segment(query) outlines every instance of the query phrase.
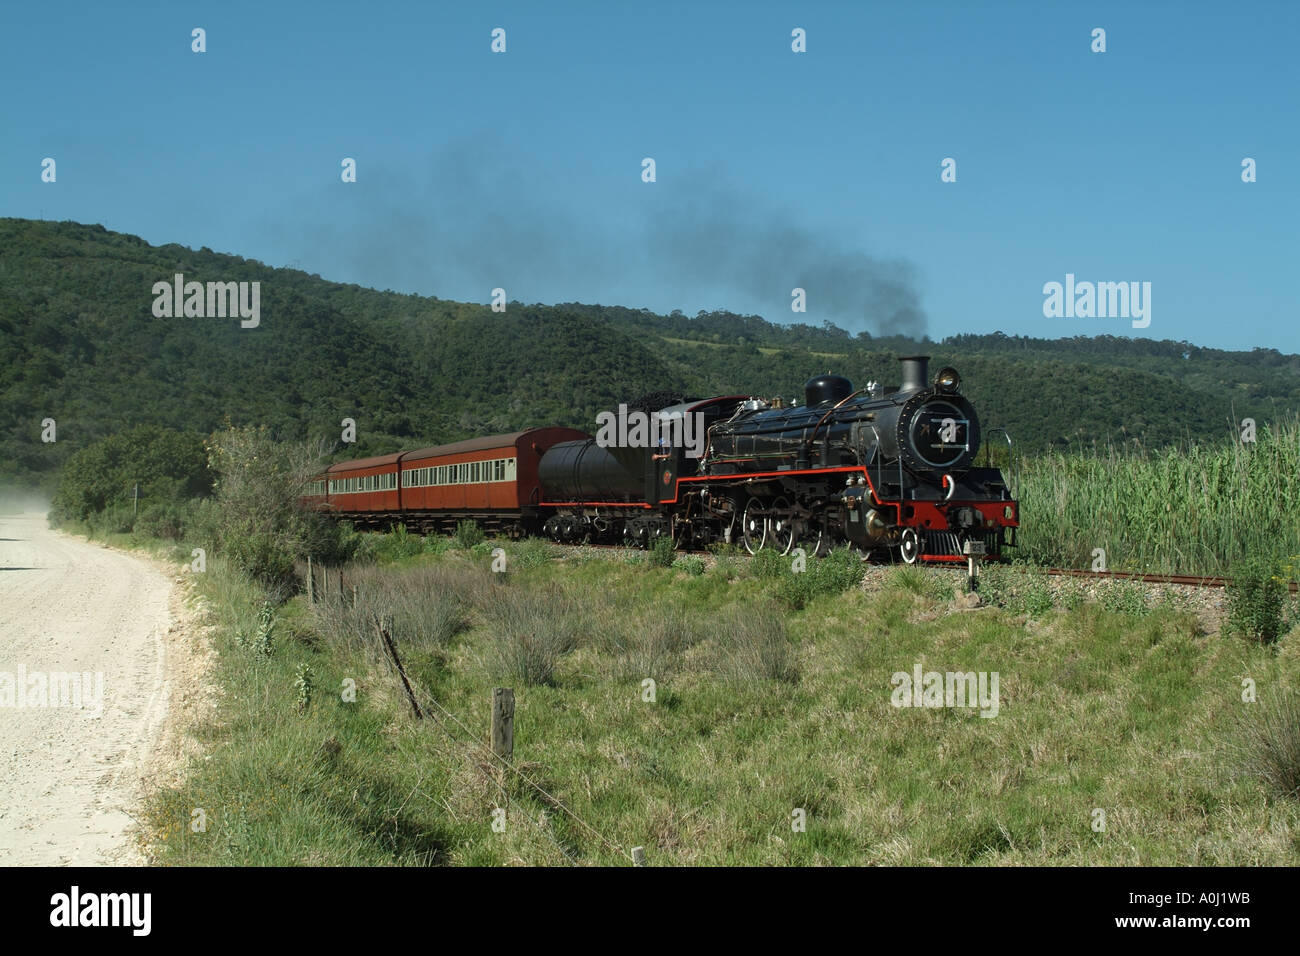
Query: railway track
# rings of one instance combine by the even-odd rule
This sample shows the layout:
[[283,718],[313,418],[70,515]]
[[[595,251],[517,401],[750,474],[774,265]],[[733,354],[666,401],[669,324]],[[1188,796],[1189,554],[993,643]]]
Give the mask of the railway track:
[[[1032,569],[1048,575],[1099,579],[1131,580],[1153,584],[1171,584],[1207,588],[1225,588],[1232,583],[1232,579],[1227,577],[1200,575],[1158,574],[1117,571],[1097,571],[1049,567]],[[636,551],[641,549],[619,544],[594,544],[588,543],[580,546],[605,550],[623,550]],[[1292,595],[1300,594],[1300,582],[1292,581],[1286,583]],[[679,553],[688,554],[708,554],[707,549],[691,549]],[[967,570],[963,565],[952,568],[964,574]]]
[[[1146,583],[1155,583],[1174,584],[1208,588],[1225,588],[1233,582],[1231,578],[1211,576],[1166,574],[1149,574],[1137,572],[1098,571],[1054,568],[1041,569],[1044,573],[1052,575],[1092,578],[1110,578],[1122,580],[1134,580]],[[1300,593],[1300,582],[1290,581],[1287,586],[1291,594]]]

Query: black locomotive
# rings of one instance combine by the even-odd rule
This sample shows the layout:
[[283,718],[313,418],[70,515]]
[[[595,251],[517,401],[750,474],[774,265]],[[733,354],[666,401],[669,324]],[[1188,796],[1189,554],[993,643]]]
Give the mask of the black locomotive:
[[[816,554],[844,541],[866,552],[894,553],[910,564],[919,560],[962,561],[972,551],[994,557],[1015,540],[1019,508],[1000,469],[974,465],[981,441],[980,423],[954,369],[945,368],[927,383],[928,356],[901,358],[901,385],[888,389],[871,382],[860,390],[836,374],[817,377],[806,383],[804,406],[738,395],[686,402],[659,395],[619,409],[618,432],[556,444],[542,455],[538,473],[547,533],[557,540],[617,540],[644,545],[657,536],[671,535],[678,546],[704,545],[717,540],[740,541],[751,553],[766,545],[784,553],[799,545]],[[640,415],[652,425],[639,433],[622,427],[623,419]]]

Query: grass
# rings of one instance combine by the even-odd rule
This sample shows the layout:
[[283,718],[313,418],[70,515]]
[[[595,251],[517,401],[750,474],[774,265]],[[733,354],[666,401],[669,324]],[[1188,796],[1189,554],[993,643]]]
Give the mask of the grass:
[[[992,569],[981,592],[993,605],[958,613],[950,578],[931,570],[894,568],[881,589],[814,592],[797,611],[773,599],[787,572],[759,578],[749,563],[729,556],[703,572],[595,557],[507,542],[507,573],[492,574],[490,553],[423,549],[420,555],[349,571],[359,581],[357,606],[307,605],[300,596],[276,609],[276,642],[267,659],[235,645],[236,632],[255,633],[262,596],[215,558],[199,582],[217,631],[222,705],[201,732],[205,750],[182,785],[154,798],[145,817],[158,863],[182,865],[510,865],[625,864],[627,860],[518,779],[509,783],[505,832],[490,827],[500,791],[483,750],[493,686],[516,689],[515,760],[544,791],[623,849],[645,845],[650,864],[919,864],[1294,865],[1300,858],[1300,806],[1267,763],[1295,772],[1296,714],[1257,711],[1300,676],[1294,632],[1270,646],[1204,630],[1192,614],[1175,606],[1148,606],[1140,591],[1042,593],[1016,568]],[[1001,708],[993,720],[964,709],[893,708],[891,674],[924,670],[998,672]],[[456,718],[413,720],[399,682],[363,622],[381,608],[390,614],[412,684]],[[1241,700],[1245,677],[1260,687],[1260,704]],[[795,809],[807,812],[806,833],[790,828]],[[206,831],[191,830],[195,808],[206,811]],[[1091,829],[1097,808],[1107,811],[1105,832]],[[302,706],[304,673],[311,674],[310,706]],[[1242,727],[1268,726],[1257,744]]]
[[1055,452],[1023,460],[1018,489],[1022,517],[1021,553],[1033,563],[1091,569],[1098,549],[1104,551],[1108,569],[1231,576],[1232,568],[1248,558],[1284,559],[1300,553],[1300,422],[1292,418],[1273,424],[1260,424],[1254,444],[1232,439],[1199,442],[1154,452],[1116,450]]

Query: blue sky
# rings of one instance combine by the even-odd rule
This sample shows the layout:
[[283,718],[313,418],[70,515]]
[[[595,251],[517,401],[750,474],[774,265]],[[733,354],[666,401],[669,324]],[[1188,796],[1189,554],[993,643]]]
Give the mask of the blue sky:
[[[688,313],[715,308],[885,332],[900,314],[933,337],[993,330],[1044,337],[1108,333],[1300,352],[1298,192],[1293,168],[1300,159],[1300,3],[584,3],[519,3],[311,3],[5,4],[0,14],[0,215],[94,222],[156,242],[204,246],[373,287],[484,302],[498,285],[514,300],[597,302]],[[1070,273],[1079,280],[1151,282],[1151,326],[1136,331],[1126,318],[1044,318],[1042,286]],[[806,285],[807,314],[790,313],[790,289]],[[357,159],[357,183],[340,182],[342,158]],[[41,183],[41,159],[56,158],[57,183]],[[191,52],[191,28],[206,29],[207,53]],[[957,182],[939,181],[943,158],[957,160]],[[490,52],[492,28],[506,29],[506,53]],[[1242,158],[1256,160],[1258,182],[1241,182]],[[807,53],[791,52],[793,28],[807,30]],[[657,182],[641,182],[643,157],[655,158]],[[1106,53],[1091,52],[1093,28],[1106,29]]]

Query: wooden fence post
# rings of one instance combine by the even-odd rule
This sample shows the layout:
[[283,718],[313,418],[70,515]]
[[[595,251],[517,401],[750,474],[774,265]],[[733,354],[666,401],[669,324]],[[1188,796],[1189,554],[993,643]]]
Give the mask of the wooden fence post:
[[[507,763],[513,760],[513,729],[515,705],[513,689],[508,688],[494,688],[492,693],[491,710],[491,747],[493,754]],[[500,780],[503,787],[506,777],[506,769],[503,765],[500,769]]]
[[315,584],[314,571],[312,558],[309,554],[307,557],[307,597],[310,605],[315,603]]
[[384,618],[374,617],[374,626],[377,633],[388,652],[392,661],[398,672],[412,708],[415,719],[422,719],[423,714],[402,665],[391,633],[392,629],[392,619],[386,615]]

